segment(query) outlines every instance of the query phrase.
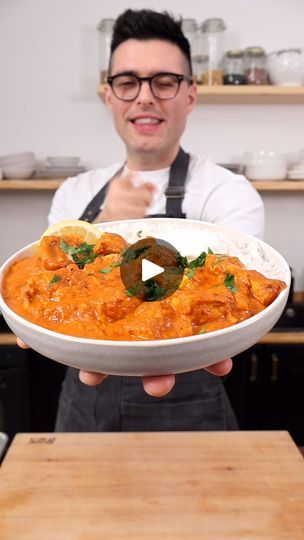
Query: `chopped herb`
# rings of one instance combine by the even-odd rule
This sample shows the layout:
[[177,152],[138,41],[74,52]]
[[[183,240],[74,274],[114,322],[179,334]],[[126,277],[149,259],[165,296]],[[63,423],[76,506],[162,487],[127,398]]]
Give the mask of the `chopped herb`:
[[145,300],[149,301],[153,301],[161,299],[163,297],[168,294],[168,289],[166,288],[161,287],[154,279],[150,279],[146,281],[145,282],[145,287],[144,292]]
[[99,270],[99,273],[107,274],[111,272],[112,272],[113,269],[119,266],[120,266],[120,262],[115,262],[117,263],[113,263],[107,268],[103,268]]
[[225,285],[231,292],[235,292],[237,291],[237,287],[235,285],[235,278],[233,274],[227,273],[226,274],[225,281]]
[[184,269],[188,268],[188,260],[186,256],[182,256],[178,251],[177,255],[177,259],[179,263],[179,268],[180,266],[183,270]]
[[90,263],[94,261],[97,255],[93,251],[94,245],[88,244],[84,242],[78,247],[72,246],[63,241],[61,241],[59,245],[62,250],[66,253],[71,256],[74,262],[81,268],[86,264]]
[[124,255],[124,261],[125,263],[129,263],[131,260],[135,260],[139,258],[144,252],[150,249],[150,246],[146,245],[147,246],[140,247],[135,249],[129,248]]
[[138,238],[141,238],[142,236],[142,230],[138,230],[140,231],[136,231],[138,232],[136,233]]
[[207,252],[203,251],[197,258],[188,263],[189,268],[194,269],[196,269],[205,265],[206,258],[207,256]]
[[61,277],[59,275],[55,274],[52,279],[51,279],[49,283],[49,287],[53,285],[55,283],[61,280]]
[[187,274],[186,274],[189,280],[190,279],[196,274],[196,273],[195,269],[190,268],[189,270],[188,268]]
[[136,296],[136,292],[137,293],[140,291],[141,287],[141,283],[139,282],[138,281],[134,287],[128,287],[130,288],[125,290],[127,296]]
[[210,247],[208,247],[208,254],[214,254],[214,253]]
[[202,334],[206,333],[207,329],[206,331],[206,326],[203,326],[199,332],[198,333],[198,334]]

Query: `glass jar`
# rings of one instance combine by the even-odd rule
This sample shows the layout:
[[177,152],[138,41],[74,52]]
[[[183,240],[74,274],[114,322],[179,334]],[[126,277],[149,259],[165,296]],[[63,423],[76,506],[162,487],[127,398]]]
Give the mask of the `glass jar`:
[[185,36],[188,40],[190,45],[191,51],[191,58],[193,73],[193,79],[197,82],[197,77],[198,45],[198,41],[197,28],[198,28],[196,20],[192,18],[186,18],[182,20],[182,30]]
[[244,50],[245,66],[245,71],[246,81],[248,85],[268,85],[268,76],[266,55],[264,49],[261,47],[249,47]]
[[223,62],[224,40],[224,34],[226,27],[224,21],[220,18],[211,18],[204,21],[201,26],[201,32],[200,36],[201,42],[201,52],[203,57],[208,57],[206,68],[203,74],[203,84],[212,85],[223,85]]
[[110,57],[110,51],[111,43],[113,28],[115,23],[115,19],[106,18],[101,20],[97,28],[99,31],[99,61],[100,81],[103,85],[106,82],[108,74],[109,61]]
[[226,53],[224,60],[224,85],[242,85],[246,84],[246,78],[244,74],[244,54],[242,50],[237,49],[235,50],[231,50]]

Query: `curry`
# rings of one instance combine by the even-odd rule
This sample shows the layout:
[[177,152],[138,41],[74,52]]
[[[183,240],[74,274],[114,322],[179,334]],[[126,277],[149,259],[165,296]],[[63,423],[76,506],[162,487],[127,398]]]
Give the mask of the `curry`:
[[183,256],[184,272],[180,286],[173,294],[159,301],[149,302],[135,296],[126,289],[120,275],[120,265],[128,244],[119,234],[103,233],[95,245],[86,244],[80,236],[43,236],[34,255],[14,263],[5,274],[3,284],[3,296],[8,306],[25,319],[50,330],[73,336],[110,340],[155,340],[189,336],[221,329],[245,320],[261,311],[272,302],[286,286],[283,281],[268,278],[254,270],[248,270],[238,258],[222,254],[216,254],[209,250],[190,262]]

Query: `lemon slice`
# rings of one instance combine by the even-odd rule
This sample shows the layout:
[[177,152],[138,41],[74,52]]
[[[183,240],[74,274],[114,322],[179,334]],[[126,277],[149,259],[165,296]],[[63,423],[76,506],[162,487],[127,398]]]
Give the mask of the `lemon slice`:
[[82,237],[84,242],[90,244],[94,244],[101,237],[101,233],[96,226],[92,224],[85,221],[79,220],[65,220],[60,222],[59,222],[52,225],[44,232],[41,238],[45,236],[66,236],[72,234],[76,234]]

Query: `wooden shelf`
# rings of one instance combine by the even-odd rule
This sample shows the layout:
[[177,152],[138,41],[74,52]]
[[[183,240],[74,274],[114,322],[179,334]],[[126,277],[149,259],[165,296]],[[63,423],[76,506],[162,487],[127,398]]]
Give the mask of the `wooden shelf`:
[[304,344],[304,329],[303,332],[270,332],[263,337],[259,342],[261,344]]
[[[304,344],[304,329],[303,332],[270,332],[263,337],[259,342],[261,344]],[[10,332],[0,333],[0,345],[16,345],[16,336]]]
[[251,181],[252,185],[260,192],[267,191],[273,191],[277,192],[279,191],[283,192],[292,191],[304,191],[304,181],[298,181],[286,180],[284,181]]
[[7,332],[5,333],[0,333],[0,345],[16,345],[16,337],[13,333]]
[[[215,86],[210,86],[198,85],[198,103],[217,104],[304,104],[304,87],[282,87],[271,85],[256,86],[252,85],[236,86],[231,85]],[[97,89],[98,94],[104,101],[104,85],[99,85]]]
[[[43,190],[54,191],[60,186],[64,178],[60,179],[50,179],[12,180],[0,180],[0,190],[29,190],[36,191]],[[271,191],[272,192],[288,192],[292,191],[299,192],[304,191],[304,181],[291,181],[288,180],[284,181],[253,181],[252,184],[259,192]]]
[[0,180],[0,190],[56,190],[61,184],[64,178],[59,178],[53,179],[37,179],[21,180],[17,179],[7,180]]

